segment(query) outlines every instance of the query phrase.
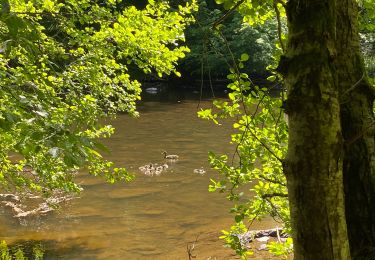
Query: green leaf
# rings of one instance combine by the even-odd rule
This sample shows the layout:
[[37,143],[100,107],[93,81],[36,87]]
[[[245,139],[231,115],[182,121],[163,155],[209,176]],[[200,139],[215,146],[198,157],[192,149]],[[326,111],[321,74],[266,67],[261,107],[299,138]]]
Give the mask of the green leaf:
[[249,60],[249,55],[247,53],[243,53],[242,55],[241,53],[241,58],[239,59],[243,62]]
[[272,75],[268,77],[267,80],[272,82],[276,80],[276,76],[274,75]]

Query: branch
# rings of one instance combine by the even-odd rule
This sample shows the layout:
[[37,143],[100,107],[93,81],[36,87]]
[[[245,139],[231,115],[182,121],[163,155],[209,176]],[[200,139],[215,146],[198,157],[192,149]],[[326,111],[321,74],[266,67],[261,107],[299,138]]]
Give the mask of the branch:
[[187,251],[189,259],[189,260],[193,260],[191,259],[196,258],[196,255],[193,254],[194,248],[195,250],[195,245],[198,241],[200,235],[199,233],[196,237],[195,241],[191,242],[188,242],[187,245]]
[[266,197],[265,200],[269,203],[273,210],[275,215],[273,218],[276,222],[280,222],[275,219],[275,216],[279,217],[279,218],[281,221],[282,223],[283,221],[283,217],[280,215],[279,210],[272,202],[269,198]]
[[266,150],[280,162],[282,163],[283,161],[281,158],[276,155],[274,151],[270,150],[272,149],[270,148],[258,138],[256,134],[249,128],[249,124],[247,124],[246,128],[248,129],[250,134],[263,146]]
[[349,146],[351,145],[359,139],[364,136],[364,134],[368,132],[375,124],[375,121],[372,121],[364,130],[345,142],[346,145]]
[[276,3],[280,3],[285,9],[286,7],[286,3],[280,0],[275,0],[274,2]]
[[273,193],[265,194],[261,195],[262,200],[263,199],[277,197],[288,197],[288,194],[284,193],[278,193],[277,192]]
[[354,90],[364,78],[365,76],[365,71],[362,75],[362,77],[352,86],[343,93],[341,97],[345,96],[346,95],[350,92]]
[[264,180],[272,183],[277,184],[284,186],[286,186],[286,184],[280,181],[271,179],[264,176],[260,176],[258,177]]
[[284,4],[280,1],[274,0],[273,6],[275,10],[278,26],[278,34],[280,45],[282,49],[283,53],[285,53],[285,49],[284,45],[282,41],[282,31],[281,27],[280,12],[277,6],[277,2],[278,3]]
[[244,0],[242,0],[238,2],[221,17],[218,19],[213,23],[212,28],[214,28],[215,29],[217,25],[221,24],[225,19],[227,19],[228,16],[234,12],[234,10],[244,2],[246,1]]

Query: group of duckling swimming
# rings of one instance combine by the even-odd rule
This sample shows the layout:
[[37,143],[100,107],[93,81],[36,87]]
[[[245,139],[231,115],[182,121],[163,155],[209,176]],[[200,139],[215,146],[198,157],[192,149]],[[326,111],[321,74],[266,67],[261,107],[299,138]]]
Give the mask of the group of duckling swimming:
[[[139,169],[142,172],[146,175],[151,176],[156,175],[156,176],[160,175],[163,171],[169,168],[168,164],[166,163],[160,165],[156,163],[150,163],[143,166],[140,166]],[[177,155],[168,155],[166,151],[163,151],[162,154],[164,155],[164,159],[169,161],[170,162],[174,162],[178,160],[179,156]]]
[[[162,164],[154,163],[149,163],[147,164],[139,167],[139,170],[143,173],[148,176],[152,176],[156,175],[157,176],[161,175],[162,172],[169,168],[168,164],[166,163]],[[179,155],[169,154],[165,151],[162,152],[162,153],[166,161],[171,163],[175,162],[179,159]],[[194,169],[194,171],[192,172],[203,175],[206,171],[202,168],[198,169]]]
[[168,164],[159,165],[156,163],[152,163],[141,166],[140,165],[139,170],[142,172],[146,175],[148,176],[152,176],[154,175],[158,176],[165,170],[169,168]]

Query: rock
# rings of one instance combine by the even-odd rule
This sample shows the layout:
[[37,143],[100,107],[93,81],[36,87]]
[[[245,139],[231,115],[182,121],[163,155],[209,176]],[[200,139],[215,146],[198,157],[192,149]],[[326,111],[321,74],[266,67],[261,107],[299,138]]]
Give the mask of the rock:
[[267,236],[265,236],[263,237],[256,238],[257,241],[262,242],[266,242],[271,238]]
[[261,251],[266,250],[267,250],[267,244],[261,244],[257,250]]

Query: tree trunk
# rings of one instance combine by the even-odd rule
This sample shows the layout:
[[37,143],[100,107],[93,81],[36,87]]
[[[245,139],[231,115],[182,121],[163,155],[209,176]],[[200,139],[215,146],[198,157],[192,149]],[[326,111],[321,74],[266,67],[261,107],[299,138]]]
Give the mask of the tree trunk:
[[374,92],[367,80],[360,49],[357,20],[358,11],[356,1],[354,0],[342,0],[337,2],[337,37],[335,65],[338,73],[340,102],[341,104],[341,121],[342,131],[345,142],[343,169],[346,212],[346,218],[351,252],[353,259],[375,259],[374,251],[375,245],[375,159],[374,124],[375,121],[373,112]]
[[287,11],[289,34],[287,50],[285,55],[281,59],[278,69],[284,76],[288,92],[288,96],[285,106],[285,110],[289,117],[289,149],[284,165],[284,171],[287,177],[294,243],[294,255],[296,260],[342,260],[351,259],[350,254],[346,227],[343,188],[343,178],[342,167],[343,145],[340,121],[340,110],[337,73],[332,63],[335,53],[335,28],[336,24],[335,1],[329,0],[288,0],[287,5]]

